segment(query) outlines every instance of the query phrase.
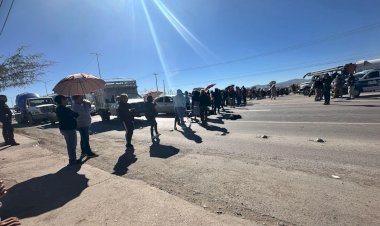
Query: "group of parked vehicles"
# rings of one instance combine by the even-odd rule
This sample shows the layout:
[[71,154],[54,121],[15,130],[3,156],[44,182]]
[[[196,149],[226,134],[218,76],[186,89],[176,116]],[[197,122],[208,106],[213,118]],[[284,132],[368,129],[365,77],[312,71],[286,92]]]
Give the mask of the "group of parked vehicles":
[[[313,80],[316,76],[320,76],[326,73],[337,72],[342,72],[345,70],[349,72],[349,73],[353,73],[355,80],[355,87],[354,96],[359,97],[361,93],[365,92],[369,92],[380,91],[380,59],[375,59],[373,60],[363,61],[359,61],[355,64],[346,64],[346,65],[324,70],[308,73],[304,77],[308,76],[312,76],[312,81],[305,82],[300,84],[299,92],[305,95],[309,95],[312,90],[312,86]],[[348,90],[346,82],[343,87],[343,93],[347,94]]]
[[[91,115],[99,114],[103,122],[104,121],[110,120],[110,116],[117,116],[118,114],[119,96],[123,93],[127,93],[129,97],[129,101],[128,102],[132,107],[135,117],[143,116],[145,112],[144,103],[144,99],[137,93],[137,84],[135,80],[125,80],[121,81],[107,81],[104,89],[100,90],[95,93],[86,95],[86,97],[91,103]],[[55,111],[56,107],[54,100],[55,95],[42,97],[35,93],[23,93],[16,96],[16,104],[13,109],[15,121],[19,124],[34,125],[34,124],[47,121],[55,124],[58,120]],[[174,113],[174,107],[173,98],[169,96],[161,97],[154,99],[157,104],[157,109],[159,113]],[[71,104],[71,97],[69,100],[69,108]]]

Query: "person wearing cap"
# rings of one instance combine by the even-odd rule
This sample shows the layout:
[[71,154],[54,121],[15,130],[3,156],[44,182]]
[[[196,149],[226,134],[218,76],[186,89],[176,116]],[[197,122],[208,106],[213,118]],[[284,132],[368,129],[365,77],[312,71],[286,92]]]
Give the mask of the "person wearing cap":
[[69,108],[67,107],[68,101],[66,97],[62,95],[57,95],[54,99],[57,104],[56,113],[57,116],[59,121],[59,128],[60,132],[64,137],[66,142],[69,159],[69,165],[72,165],[80,163],[80,162],[76,157],[77,135],[76,132],[77,127],[77,123],[76,118],[80,115]]
[[6,146],[7,145],[15,146],[20,144],[16,142],[14,138],[14,132],[12,124],[12,113],[10,109],[6,103],[7,101],[7,97],[4,95],[0,95],[0,122],[2,123],[3,131],[3,135]]
[[130,148],[132,149],[134,148],[132,144],[131,143],[132,138],[134,129],[134,118],[133,109],[132,109],[130,104],[128,104],[128,95],[126,94],[121,94],[120,96],[118,112],[118,116],[121,121],[126,132],[125,136],[127,144],[126,143],[126,148]]

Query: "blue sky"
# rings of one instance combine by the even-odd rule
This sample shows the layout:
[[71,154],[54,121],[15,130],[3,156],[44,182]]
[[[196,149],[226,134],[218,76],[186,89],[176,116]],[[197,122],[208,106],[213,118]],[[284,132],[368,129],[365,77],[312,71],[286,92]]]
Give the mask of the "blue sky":
[[[0,54],[6,56],[12,53],[20,46],[28,46],[26,53],[44,53],[46,59],[56,62],[41,79],[47,82],[49,92],[59,80],[70,74],[82,72],[98,75],[96,56],[89,54],[96,52],[101,53],[100,60],[101,73],[104,79],[121,78],[129,78],[137,80],[140,91],[155,89],[154,72],[158,73],[159,89],[163,89],[162,81],[165,80],[166,86],[175,89],[180,88],[189,90],[193,87],[202,87],[214,82],[220,87],[231,84],[251,86],[258,84],[264,84],[272,80],[283,81],[294,78],[301,78],[305,73],[363,59],[380,58],[380,34],[379,1],[325,0],[306,1],[296,0],[269,0],[263,1],[247,0],[74,0],[15,0],[8,22],[3,33],[0,37]],[[3,92],[11,98],[24,91],[45,93],[44,83],[38,83],[24,88],[9,89]],[[0,13],[0,25],[4,20],[11,0],[4,0]]]

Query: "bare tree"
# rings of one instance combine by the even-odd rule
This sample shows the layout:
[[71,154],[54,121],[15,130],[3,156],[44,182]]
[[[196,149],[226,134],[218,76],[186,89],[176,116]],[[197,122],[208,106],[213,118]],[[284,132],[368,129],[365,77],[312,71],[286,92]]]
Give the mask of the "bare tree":
[[270,87],[274,84],[276,84],[276,81],[272,81],[267,85]]
[[[21,87],[32,84],[34,82],[41,76],[45,73],[45,69],[54,63],[50,61],[43,60],[43,54],[32,54],[28,55],[24,54],[24,46],[17,49],[16,53],[4,59],[0,64],[0,91],[1,91],[7,88],[16,87]],[[0,56],[1,61],[4,57]]]

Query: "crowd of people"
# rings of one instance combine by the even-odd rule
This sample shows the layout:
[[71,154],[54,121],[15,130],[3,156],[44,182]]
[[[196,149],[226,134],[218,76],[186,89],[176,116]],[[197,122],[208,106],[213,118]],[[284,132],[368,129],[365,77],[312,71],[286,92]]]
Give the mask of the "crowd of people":
[[333,89],[333,98],[341,98],[344,94],[343,90],[345,83],[347,84],[348,94],[348,100],[355,99],[354,89],[355,91],[355,77],[351,74],[347,75],[344,73],[340,73],[335,72],[330,74],[328,73],[321,75],[314,76],[312,79],[312,86],[309,94],[309,98],[315,92],[315,101],[319,101],[324,100],[324,105],[330,105],[331,93],[331,89]]

